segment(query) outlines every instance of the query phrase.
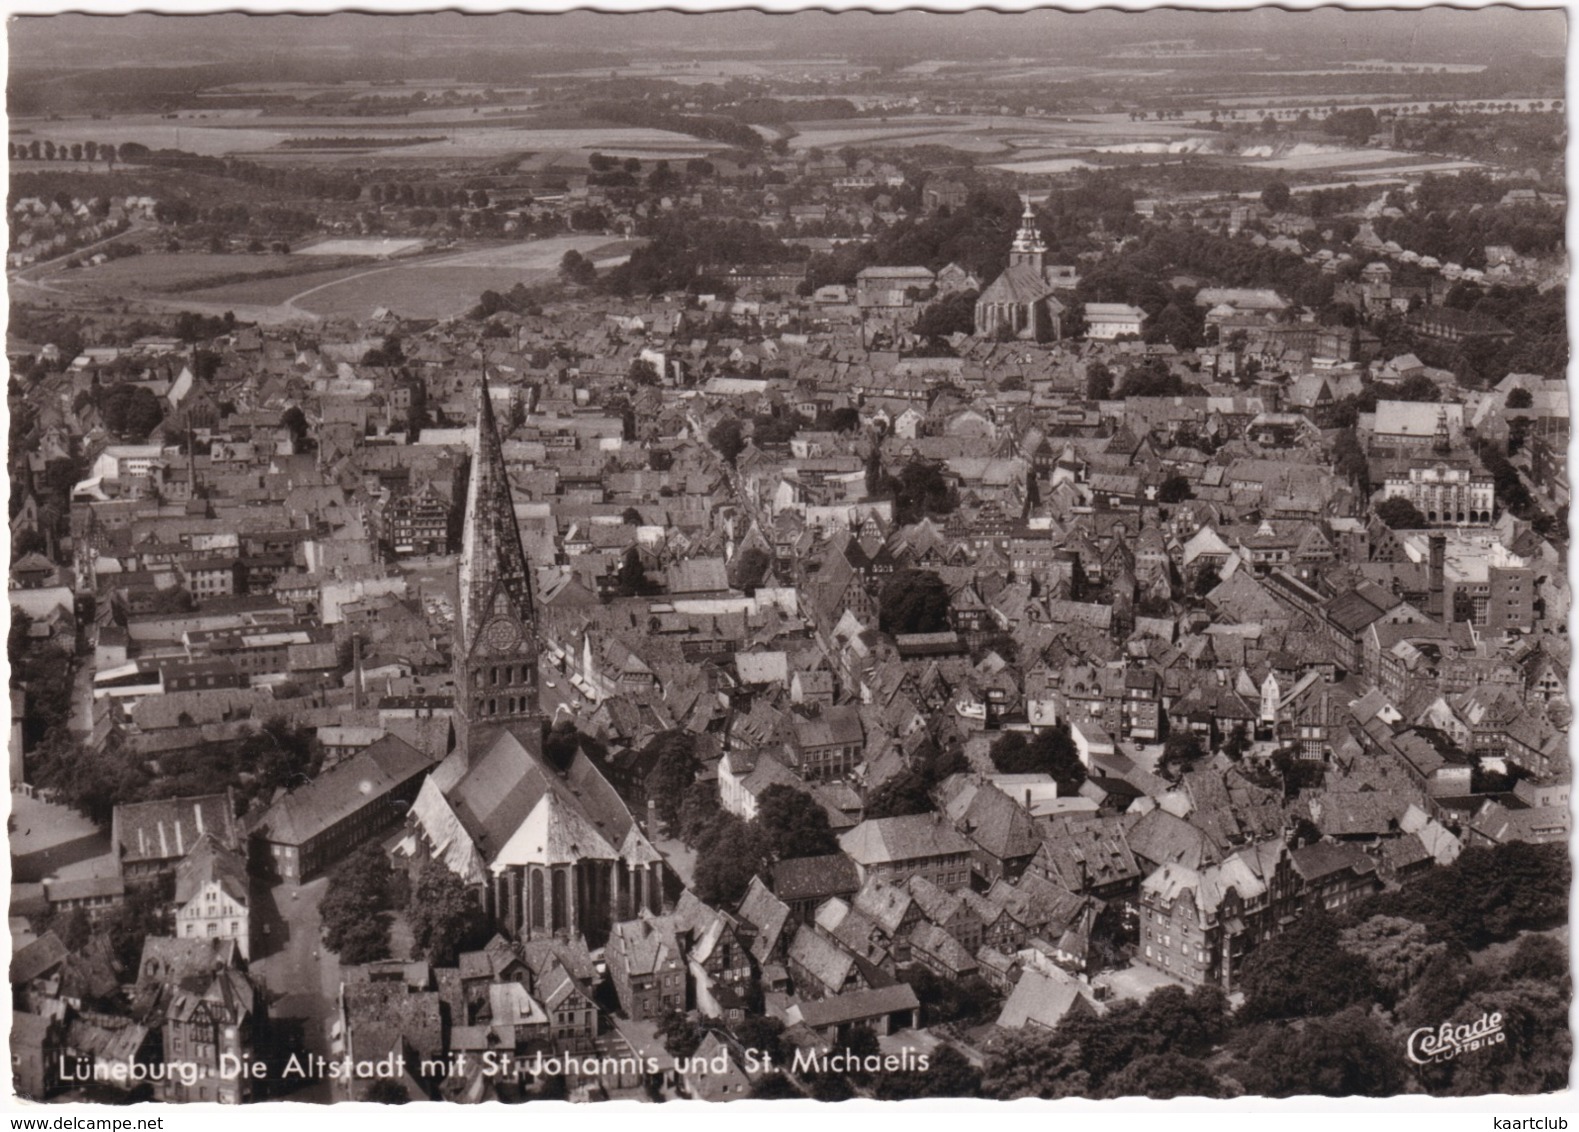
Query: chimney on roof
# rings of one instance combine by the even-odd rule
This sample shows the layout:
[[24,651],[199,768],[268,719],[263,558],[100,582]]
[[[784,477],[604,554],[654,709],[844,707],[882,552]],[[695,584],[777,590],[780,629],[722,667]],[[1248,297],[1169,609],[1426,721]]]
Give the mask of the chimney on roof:
[[161,820],[157,824],[161,856],[169,857],[169,851],[165,828]]
[[1427,614],[1431,619],[1441,622],[1449,620],[1445,611],[1445,553],[1446,535],[1439,533],[1434,533],[1429,536],[1429,593],[1427,607]]
[[204,827],[201,803],[194,803],[194,807],[195,823],[197,831],[200,836],[204,833]]
[[178,818],[172,822],[174,827],[178,856],[184,856],[185,852],[182,830],[182,824]]

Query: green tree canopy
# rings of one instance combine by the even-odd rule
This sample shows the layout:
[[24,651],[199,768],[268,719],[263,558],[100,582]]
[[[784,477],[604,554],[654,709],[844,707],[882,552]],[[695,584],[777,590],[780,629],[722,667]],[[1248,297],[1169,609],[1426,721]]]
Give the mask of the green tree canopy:
[[1194,498],[1194,492],[1189,480],[1182,475],[1175,474],[1164,480],[1158,489],[1156,500],[1161,503],[1174,504]]
[[1300,1027],[1268,1025],[1246,1058],[1242,1081],[1249,1092],[1271,1097],[1304,1096],[1392,1096],[1402,1091],[1406,1068],[1398,1039],[1366,1006],[1357,1004],[1333,1016],[1309,1018]]
[[370,842],[344,860],[332,873],[319,908],[326,946],[346,963],[362,963],[389,956],[389,931],[386,913],[391,909],[391,871],[388,859],[377,844]]
[[1102,360],[1093,360],[1087,364],[1085,372],[1087,398],[1091,400],[1107,400],[1112,396],[1114,381],[1111,369]]
[[1374,1002],[1378,994],[1366,961],[1341,947],[1337,923],[1318,907],[1302,915],[1290,929],[1253,949],[1241,963],[1239,984],[1246,996],[1242,1016],[1251,1021],[1328,1015],[1354,1002]]
[[758,546],[753,545],[744,548],[729,565],[732,585],[749,596],[766,581],[772,566],[772,558],[767,551]]
[[1376,505],[1374,510],[1377,517],[1390,528],[1396,530],[1417,530],[1425,528],[1430,525],[1426,517],[1413,502],[1403,496],[1395,496]]
[[726,462],[732,466],[745,446],[743,431],[740,422],[732,417],[725,417],[716,423],[708,432],[708,441]]
[[838,844],[831,831],[826,811],[807,793],[783,784],[774,784],[766,788],[759,797],[755,821],[767,844],[767,851],[776,860],[798,857],[819,856],[838,852]]
[[1086,770],[1080,759],[1068,723],[1063,723],[1044,729],[1029,737],[1021,731],[1004,731],[988,751],[994,765],[1003,774],[1044,773],[1054,776],[1061,795],[1073,794],[1086,779]]
[[676,833],[680,827],[682,808],[688,790],[696,783],[701,766],[696,756],[695,737],[688,731],[677,729],[660,733],[649,742],[646,753],[656,759],[646,783],[647,795],[655,804],[658,816],[668,830]]
[[435,966],[454,967],[460,952],[481,947],[487,940],[487,920],[474,895],[448,867],[435,860],[428,860],[419,872],[407,912],[416,949]]
[[1173,1052],[1143,1055],[1109,1078],[1103,1094],[1108,1098],[1141,1097],[1166,1100],[1178,1097],[1195,1097],[1220,1098],[1228,1094],[1226,1089],[1200,1059]]
[[932,571],[911,569],[898,572],[889,577],[881,589],[879,600],[879,623],[882,631],[893,635],[941,632],[949,629],[950,597],[947,586],[939,575]]

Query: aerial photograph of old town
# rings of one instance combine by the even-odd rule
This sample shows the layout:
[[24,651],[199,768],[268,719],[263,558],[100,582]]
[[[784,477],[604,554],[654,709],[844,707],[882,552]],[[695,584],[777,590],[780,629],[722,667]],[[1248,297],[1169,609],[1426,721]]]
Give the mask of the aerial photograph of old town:
[[1553,1094],[1569,1087],[1570,648],[1565,11],[1509,8],[1329,9],[1294,11],[511,13],[13,17],[8,34],[10,1045],[14,1101],[171,1104],[1480,1096]]

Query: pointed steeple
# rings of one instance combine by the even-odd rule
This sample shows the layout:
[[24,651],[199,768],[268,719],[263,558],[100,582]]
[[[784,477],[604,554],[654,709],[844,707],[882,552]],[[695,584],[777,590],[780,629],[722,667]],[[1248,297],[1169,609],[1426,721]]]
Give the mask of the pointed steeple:
[[475,444],[465,513],[460,571],[461,606],[459,610],[461,638],[469,647],[492,611],[496,597],[502,594],[513,606],[512,613],[527,620],[534,617],[529,568],[522,547],[487,379],[485,372],[479,384],[479,403]]
[[524,555],[485,370],[479,384],[479,404],[461,550],[454,655],[456,692],[457,740],[471,749],[469,730],[477,724],[539,718],[541,713],[537,677],[539,645],[529,563]]

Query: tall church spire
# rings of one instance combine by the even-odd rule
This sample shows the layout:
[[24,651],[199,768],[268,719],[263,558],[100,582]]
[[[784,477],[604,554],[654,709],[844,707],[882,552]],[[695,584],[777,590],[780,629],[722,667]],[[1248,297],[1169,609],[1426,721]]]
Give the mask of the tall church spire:
[[529,565],[523,551],[485,371],[479,383],[479,407],[463,531],[454,649],[457,739],[472,749],[469,732],[480,724],[537,718],[541,715],[537,679],[539,644]]

